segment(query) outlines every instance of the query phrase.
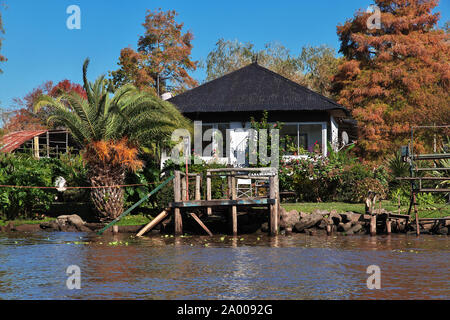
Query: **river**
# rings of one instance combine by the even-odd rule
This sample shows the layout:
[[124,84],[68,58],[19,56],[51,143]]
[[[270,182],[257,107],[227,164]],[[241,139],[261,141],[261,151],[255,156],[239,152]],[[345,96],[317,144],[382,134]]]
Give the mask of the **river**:
[[[79,233],[40,232],[28,234],[22,233],[0,234],[0,299],[450,299],[450,241],[448,236],[416,236],[396,235],[371,237],[366,235],[354,236],[313,237],[302,234],[274,237],[246,235],[235,238],[228,236],[203,237],[199,236],[177,238],[157,235],[140,239],[128,235],[106,236]],[[81,274],[81,289],[68,290],[66,268],[71,265],[79,266]],[[366,283],[369,276],[366,272],[369,265],[379,266],[381,273],[381,288],[369,290]]]

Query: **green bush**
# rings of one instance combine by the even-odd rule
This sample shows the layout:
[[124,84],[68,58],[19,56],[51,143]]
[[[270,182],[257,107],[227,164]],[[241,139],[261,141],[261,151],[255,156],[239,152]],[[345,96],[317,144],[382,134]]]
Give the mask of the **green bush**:
[[[44,187],[53,187],[57,177],[62,176],[67,182],[66,186],[87,186],[86,176],[86,172],[80,156],[74,156],[66,155],[61,157],[61,159],[54,159],[44,158],[37,160],[28,155],[22,154],[2,154],[0,157],[0,184],[5,185],[23,186]],[[87,200],[88,189],[68,189],[63,194],[53,189],[27,188],[0,188],[0,213],[8,219],[25,218],[34,218],[37,212],[47,211],[52,203],[55,199],[67,201],[70,200],[74,201]]]
[[[44,163],[26,156],[0,155],[0,184],[4,185],[25,186],[36,186],[47,187],[52,186],[52,172],[51,167]],[[9,220],[19,218],[31,218],[35,217],[35,210],[40,207],[47,210],[53,201],[56,194],[55,190],[32,188],[34,189],[12,188],[0,188],[0,208],[2,215]]]

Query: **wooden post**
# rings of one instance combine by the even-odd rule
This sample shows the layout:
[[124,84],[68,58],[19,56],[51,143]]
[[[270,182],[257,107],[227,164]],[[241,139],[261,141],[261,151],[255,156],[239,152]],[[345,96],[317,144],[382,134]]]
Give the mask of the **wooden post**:
[[413,193],[413,198],[414,208],[416,224],[416,235],[419,236],[420,234],[420,230],[418,214],[416,199],[416,195],[414,191]]
[[392,222],[390,218],[387,218],[386,223],[386,231],[388,235],[391,234],[391,229],[392,231],[391,224]]
[[[177,202],[181,202],[181,175],[180,171],[175,171],[174,173],[175,177],[173,181],[174,189],[174,201]],[[177,235],[181,235],[183,231],[182,228],[182,220],[180,208],[174,208],[175,228],[175,234]]]
[[[237,234],[237,206],[232,206],[231,210],[232,220],[232,232],[235,237]],[[236,178],[233,176],[232,175],[231,182],[231,199],[236,201],[237,197],[236,182]]]
[[48,159],[50,155],[49,146],[49,131],[47,131],[46,134],[46,149],[47,157]]
[[270,233],[272,236],[277,235],[278,231],[278,208],[277,193],[276,189],[277,185],[277,177],[272,175],[269,179],[269,199],[274,200],[275,200],[275,203],[269,205],[270,213]]
[[142,229],[138,232],[137,237],[141,237],[144,234],[149,231],[158,224],[165,218],[168,216],[168,209],[164,210],[156,217]]
[[200,175],[196,175],[195,193],[195,200],[201,200],[201,191],[200,193],[201,187],[201,177]]
[[326,226],[327,237],[328,235],[329,237],[332,233],[332,228],[331,224],[328,223]]
[[372,214],[374,215],[371,215],[370,224],[370,234],[371,236],[375,236],[376,234],[376,215]]
[[182,199],[182,201],[186,200],[190,200],[187,197],[187,189],[186,182],[188,178],[187,174],[186,176],[185,174],[184,176],[181,180]]
[[[207,172],[206,183],[207,192],[206,196],[208,201],[212,199],[211,182],[211,177],[210,172]],[[207,207],[207,215],[211,215],[212,213],[212,209],[211,207]]]
[[33,152],[34,158],[39,159],[39,136],[37,136],[33,138]]

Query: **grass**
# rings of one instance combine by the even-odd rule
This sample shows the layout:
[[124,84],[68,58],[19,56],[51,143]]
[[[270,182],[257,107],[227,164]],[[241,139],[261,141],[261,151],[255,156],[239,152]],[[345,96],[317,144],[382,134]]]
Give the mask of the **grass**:
[[[357,213],[365,214],[365,205],[361,203],[356,204],[352,203],[336,202],[326,202],[322,203],[282,203],[281,205],[287,210],[294,210],[310,213],[317,209],[330,211],[335,209],[338,213],[351,211]],[[437,204],[434,206],[422,207],[418,206],[419,217],[422,218],[442,217],[450,215],[450,206],[443,204]],[[398,206],[390,201],[386,200],[382,202],[382,208],[395,213],[398,213]],[[408,208],[410,206],[401,206],[400,214],[407,214]]]
[[126,216],[117,223],[118,226],[128,226],[141,225],[149,223],[153,218],[149,218],[148,216],[141,214],[138,214],[134,215],[130,215]]
[[2,219],[0,219],[0,226],[5,226],[10,222],[12,222],[15,226],[22,225],[30,224],[30,225],[34,224],[38,224],[51,221],[56,220],[55,218],[45,217],[41,219],[18,219],[10,221]]

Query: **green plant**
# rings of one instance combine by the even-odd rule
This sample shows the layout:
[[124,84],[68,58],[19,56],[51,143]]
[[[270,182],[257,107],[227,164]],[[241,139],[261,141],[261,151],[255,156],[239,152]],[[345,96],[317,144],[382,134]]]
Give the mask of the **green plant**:
[[[4,185],[42,187],[48,187],[52,186],[53,173],[51,168],[48,164],[24,155],[17,156],[9,154],[2,154],[0,157],[0,184]],[[0,210],[3,216],[10,220],[18,218],[34,218],[38,210],[48,210],[56,195],[56,191],[51,189],[31,188],[0,188]]]

